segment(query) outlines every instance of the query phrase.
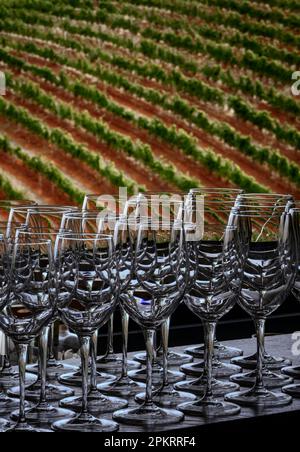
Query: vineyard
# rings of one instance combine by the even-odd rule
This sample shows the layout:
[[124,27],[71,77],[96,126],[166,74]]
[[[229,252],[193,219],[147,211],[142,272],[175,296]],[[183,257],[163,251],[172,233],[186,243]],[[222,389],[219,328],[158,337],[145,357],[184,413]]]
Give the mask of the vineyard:
[[6,95],[0,97],[0,198],[32,199],[49,204],[79,204],[86,193],[116,193],[119,186],[127,187],[130,193],[140,190],[186,190],[196,186],[240,187],[249,192],[265,192],[290,193],[300,197],[300,96],[292,95],[293,73],[300,70],[300,3],[295,0],[121,0],[116,1],[98,0],[2,0],[0,7],[0,69],[6,76]]

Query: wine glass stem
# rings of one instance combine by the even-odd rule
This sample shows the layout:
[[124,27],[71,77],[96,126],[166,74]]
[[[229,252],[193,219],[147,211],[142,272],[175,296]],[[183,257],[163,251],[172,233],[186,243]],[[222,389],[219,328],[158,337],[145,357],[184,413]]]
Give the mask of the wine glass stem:
[[19,375],[20,389],[20,401],[19,416],[18,423],[24,423],[26,422],[25,411],[25,382],[26,364],[27,360],[28,344],[26,343],[20,344],[16,343],[16,348],[18,352]]
[[163,385],[161,386],[165,387],[168,386],[169,382],[168,381],[168,346],[169,336],[170,316],[162,325],[161,330],[162,338],[163,358]]
[[113,313],[110,317],[110,319],[108,325],[108,335],[107,350],[105,356],[107,356],[114,353],[113,344],[113,329],[114,315]]
[[48,343],[50,330],[51,326],[48,326],[44,327],[40,336],[39,343],[39,368],[41,380],[41,385],[40,404],[42,403],[46,403],[46,381],[47,367],[47,363]]
[[256,380],[255,387],[258,388],[264,388],[263,378],[264,360],[264,353],[265,349],[264,345],[265,331],[265,325],[266,319],[264,318],[256,318],[255,321],[257,340],[257,361]]
[[81,414],[88,414],[88,373],[89,357],[91,342],[91,337],[89,336],[81,336],[80,338],[79,336],[80,344],[81,365],[82,367],[82,410]]
[[49,361],[55,361],[54,346],[54,338],[55,322],[52,322],[50,328],[49,335],[48,333],[49,347]]
[[128,332],[129,316],[122,306],[120,306],[121,313],[122,327],[122,355],[123,353],[122,359],[123,357],[122,366],[122,371],[121,378],[123,377],[127,377],[128,371],[127,357],[128,343]]
[[96,367],[97,351],[98,331],[95,331],[92,337],[91,344],[91,391],[93,391],[97,390],[97,369]]
[[148,329],[144,332],[145,338],[147,357],[147,374],[146,389],[146,393],[145,404],[148,405],[152,405],[152,370],[154,354],[154,344],[155,330],[153,329]]
[[204,322],[205,345],[207,349],[206,355],[206,359],[205,363],[207,378],[207,384],[205,393],[205,397],[212,397],[212,386],[213,366],[214,344],[215,335],[216,329],[216,321],[211,321],[209,322]]

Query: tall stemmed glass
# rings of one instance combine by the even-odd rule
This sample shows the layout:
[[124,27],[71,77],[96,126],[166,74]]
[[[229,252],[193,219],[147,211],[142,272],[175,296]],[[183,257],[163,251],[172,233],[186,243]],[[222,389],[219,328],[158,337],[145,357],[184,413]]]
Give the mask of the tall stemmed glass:
[[[118,259],[120,283],[120,292],[122,293],[130,289],[133,290],[137,283],[134,274],[132,266],[132,242],[130,236],[130,224],[132,224],[125,216],[113,217],[107,216],[102,222],[100,229],[114,234],[114,239],[115,245],[118,255]],[[128,398],[132,395],[143,390],[145,385],[131,379],[128,375],[128,361],[127,357],[128,341],[128,331],[129,315],[120,303],[120,308],[122,324],[122,345],[122,367],[121,374],[116,380],[107,382],[99,385],[97,388],[107,394],[116,395]]]
[[[23,223],[28,227],[33,228],[36,232],[40,228],[41,231],[50,230],[58,230],[60,226],[62,216],[65,212],[77,210],[75,206],[47,205],[39,205],[37,206],[31,206],[30,208],[24,207],[17,207],[11,208],[9,216],[9,221],[19,221]],[[53,346],[53,332],[54,324],[52,324],[49,336],[49,355],[47,361],[47,378],[50,379],[55,380],[60,373],[72,370],[74,370],[74,367],[60,361],[56,361]],[[37,374],[39,371],[38,365],[33,365],[28,366],[29,371]],[[55,394],[53,394],[53,400],[58,400]],[[39,400],[33,396],[33,400]],[[39,388],[37,394],[39,398]]]
[[[300,208],[300,203],[295,203],[295,206],[299,206],[299,207],[294,207],[291,211],[291,215],[293,216],[294,220],[293,225],[294,223],[294,230],[296,239],[296,243],[300,244]],[[298,247],[297,258],[297,272],[295,281],[294,286],[292,290],[293,295],[295,296],[298,301],[300,301],[300,251]],[[299,398],[300,396],[300,383],[296,384],[290,385],[284,387],[283,391],[291,396]],[[289,367],[282,369],[282,372],[288,375],[300,379],[300,366],[292,366],[294,367]]]
[[[208,192],[203,194],[194,193],[189,196],[186,201],[185,211],[190,213],[193,217],[201,209],[203,209],[204,222],[209,235],[209,227],[215,226],[219,232],[227,225],[230,213],[236,202],[235,196],[230,198],[226,190],[225,194],[221,193],[214,192],[212,193]],[[203,356],[203,360],[195,363],[182,365],[180,369],[187,375],[195,377],[200,377],[200,379],[193,382],[190,389],[198,394],[203,392],[206,387],[206,379],[201,380],[206,364],[206,345],[204,342],[204,346],[199,345],[196,349],[188,350],[193,356]],[[218,343],[215,338],[214,342],[217,346],[217,353],[213,353],[213,374],[215,378],[224,378],[242,371],[240,367],[232,364],[220,361],[219,357],[243,353],[237,349],[223,349],[223,346]],[[232,388],[230,384],[225,385],[216,380],[213,380],[214,390],[214,394],[223,394]]]
[[268,372],[264,363],[264,335],[266,318],[272,313],[283,303],[292,287],[294,282],[296,271],[296,250],[299,245],[296,241],[293,231],[293,219],[290,213],[286,213],[280,208],[268,208],[264,206],[259,206],[255,208],[243,207],[239,208],[241,216],[245,218],[244,224],[249,238],[249,249],[246,259],[241,291],[239,298],[239,304],[253,319],[256,325],[257,345],[257,366],[254,386],[249,390],[227,394],[225,399],[242,405],[262,408],[285,405],[291,402],[291,397],[281,392],[272,392],[266,389],[264,382],[264,373]]
[[27,423],[25,409],[25,372],[28,347],[29,343],[39,335],[44,325],[48,323],[54,314],[53,291],[52,283],[54,274],[53,267],[53,260],[51,244],[49,241],[23,243],[17,242],[11,246],[10,254],[7,265],[7,275],[9,286],[6,301],[3,305],[0,314],[0,326],[3,330],[13,341],[18,352],[19,362],[20,388],[20,409],[17,424],[8,431],[19,432],[36,432],[40,430],[33,427]]
[[[14,238],[14,233],[16,228],[20,226],[20,222],[14,222],[11,232],[7,226],[7,223],[11,209],[23,206],[31,206],[36,205],[36,202],[31,200],[0,200],[0,221],[5,222],[2,224],[3,230],[3,234],[7,237]],[[8,342],[7,338],[5,339],[3,332],[0,332],[0,340],[5,341],[5,345],[6,351],[4,358],[4,363],[2,369],[0,373],[0,386],[6,389],[7,388],[16,384],[16,380],[19,378],[18,373],[11,365],[9,358]],[[26,384],[32,383],[36,379],[30,373],[26,373]]]
[[[291,205],[294,201],[292,196],[287,194],[263,193],[242,193],[237,198],[237,203],[241,204],[258,206],[258,203],[271,207],[271,206],[278,207],[283,207]],[[286,366],[291,365],[291,360],[285,357],[271,356],[265,349],[264,356],[264,362],[266,367],[271,370],[279,370]],[[255,353],[247,356],[237,357],[231,360],[232,363],[240,366],[244,369],[255,370],[257,363],[257,354]],[[273,379],[268,383],[272,386],[273,385],[282,386],[283,382],[281,379]],[[251,383],[254,383],[253,378]]]
[[[228,226],[229,215],[227,211],[213,212],[217,214],[214,221],[206,222],[210,210],[205,205],[204,216],[204,227],[202,235],[194,244],[193,251],[190,255],[190,264],[195,270],[196,275],[193,283],[185,297],[185,302],[190,310],[202,320],[205,334],[204,338],[206,350],[204,373],[198,380],[175,384],[176,389],[188,390],[202,396],[195,402],[187,402],[177,407],[185,413],[194,416],[214,417],[238,414],[240,409],[237,405],[225,402],[216,395],[222,395],[228,391],[230,383],[217,381],[213,377],[213,362],[215,333],[218,320],[231,310],[236,302],[239,291],[243,264],[242,256],[245,250],[236,227]],[[227,222],[223,222],[223,213],[225,220],[227,216]],[[194,210],[190,214],[194,217]],[[218,393],[214,392],[217,387]]]
[[[117,379],[113,375],[97,372],[96,364],[97,344],[97,330],[95,330],[91,341],[90,360],[90,385],[87,397],[90,411],[96,414],[114,411],[128,405],[126,401],[115,397],[108,397],[102,394],[97,385],[98,382],[110,382]],[[84,212],[74,212],[66,213],[62,219],[61,228],[71,230],[77,234],[94,234],[106,232],[111,233],[106,235],[114,234],[112,230],[104,226],[103,220],[97,211],[86,211]],[[76,411],[80,411],[82,406],[82,396],[76,396],[74,397],[68,397],[60,401],[60,406],[72,409]],[[68,384],[77,385],[77,382],[82,382],[82,368],[78,372],[74,373],[64,374],[59,377],[59,381]]]
[[141,406],[118,411],[114,413],[113,418],[119,422],[134,425],[154,426],[159,425],[168,425],[179,422],[183,419],[183,414],[175,410],[159,408],[152,400],[152,368],[154,353],[154,338],[156,329],[169,318],[181,301],[184,295],[188,281],[188,273],[186,269],[186,261],[184,231],[182,222],[168,222],[164,223],[160,220],[152,221],[148,219],[141,220],[132,233],[133,243],[135,243],[133,258],[134,273],[139,286],[132,290],[128,290],[121,295],[121,300],[125,309],[131,318],[142,327],[145,338],[147,353],[147,368],[148,374],[146,382],[146,400]]
[[[129,216],[135,206],[135,202],[132,206],[132,200],[134,198],[127,199],[127,197],[98,194],[89,194],[85,196],[83,203],[82,210],[84,212],[92,211],[100,213],[102,219],[107,216],[116,218],[120,215]],[[114,373],[116,372],[120,373],[122,371],[123,361],[121,357],[114,352],[114,346],[113,342],[114,334],[114,313],[109,320],[108,325],[107,346],[105,354],[96,359],[97,366],[97,370],[101,372],[110,372]],[[127,366],[132,369],[141,367],[131,360],[127,360]],[[124,331],[128,331],[128,324],[126,324],[126,320],[123,316],[122,324]],[[129,339],[124,337],[124,332],[123,334],[123,341]]]
[[119,293],[117,259],[112,236],[96,234],[75,234],[67,236],[58,237],[55,249],[55,259],[57,275],[57,285],[60,316],[64,323],[76,333],[80,341],[80,348],[82,372],[82,409],[78,416],[53,423],[53,427],[55,431],[76,432],[101,432],[118,430],[118,425],[114,422],[94,417],[89,411],[88,402],[88,369],[91,341],[94,332],[106,322],[115,308]]
[[[299,242],[300,242],[299,238],[300,236],[299,230],[300,226],[300,213],[299,215],[300,207],[300,202],[298,201],[292,203],[293,210],[292,213],[295,219],[295,233],[298,238]],[[295,298],[300,302],[300,256],[298,253],[298,270],[294,286],[292,292]],[[294,366],[285,367],[281,370],[285,374],[296,379],[300,379],[300,365]],[[294,385],[289,388],[285,388],[286,391],[290,390],[293,391],[293,395],[290,391],[291,395],[298,397],[300,391],[299,390],[298,385]]]
[[[63,409],[50,404],[48,401],[48,390],[51,393],[52,386],[50,386],[50,391],[46,383],[47,379],[47,365],[49,334],[53,318],[45,325],[39,338],[39,376],[38,381],[32,388],[32,386],[26,389],[35,395],[35,393],[40,386],[40,394],[38,403],[35,407],[26,409],[26,418],[28,422],[41,424],[48,423],[57,419],[67,417],[71,417],[75,414],[69,410]],[[47,229],[43,233],[39,227],[37,232],[29,228],[26,231],[22,230],[17,231],[15,240],[21,243],[41,242],[46,241],[51,243],[52,249],[52,256],[54,251],[54,246],[58,233]],[[67,388],[60,387],[61,391],[65,392],[66,396],[72,392]],[[18,420],[18,413],[12,413],[11,419]],[[44,265],[46,265],[47,256],[44,256]],[[56,300],[54,295],[53,297],[54,307],[56,304]],[[15,395],[17,388],[13,388],[12,390]],[[61,236],[64,233],[60,232]]]
[[[199,197],[203,196],[206,202],[208,200],[212,203],[220,204],[220,201],[224,202],[228,206],[235,203],[238,196],[242,194],[243,190],[239,189],[229,188],[224,188],[215,187],[211,188],[197,188],[189,190],[189,197],[191,200],[195,200]],[[243,351],[235,347],[231,347],[223,345],[215,338],[214,345],[214,358],[216,365],[220,361],[243,355]],[[205,344],[200,344],[200,345],[189,347],[184,351],[195,358],[203,359],[205,356]],[[219,370],[219,374],[221,377],[220,368]],[[227,375],[226,371],[224,375]]]
[[[64,213],[72,211],[70,206],[39,206],[41,205],[28,208],[22,208],[12,209],[10,215],[10,219],[17,219],[22,221],[28,230],[37,234],[40,233],[52,242],[59,229],[60,223]],[[46,389],[48,401],[56,401],[74,394],[74,391],[69,388],[57,385],[49,382],[56,379],[57,375],[64,371],[77,369],[73,366],[60,362],[56,362],[52,348],[53,345],[52,340],[53,336],[52,331],[54,322],[57,320],[54,316],[48,331],[48,325],[43,331],[40,339],[39,354],[40,362],[44,353],[42,349],[42,344],[49,343],[49,356],[47,356],[47,378]],[[38,377],[37,381],[28,387],[26,393],[26,398],[31,401],[37,402],[40,400],[42,380],[41,375],[41,367],[39,363],[27,366],[29,372],[37,373]],[[9,389],[8,394],[13,397],[19,395],[19,387]],[[52,414],[55,416],[55,409]]]
[[[183,210],[183,206],[185,197],[185,193],[157,192],[138,193],[131,201],[136,206],[132,216],[137,219],[146,216],[153,218],[158,218],[165,221],[177,219],[181,219]],[[161,387],[163,381],[164,369],[164,355],[163,344],[161,340],[161,345],[154,351],[153,376],[153,382]],[[167,365],[172,366],[178,366],[179,364],[191,362],[192,358],[188,355],[169,350],[167,346]],[[136,371],[130,371],[130,377],[135,380],[145,382],[147,375],[147,369],[144,368]],[[174,370],[167,370],[168,380],[173,383],[184,378],[183,374]],[[146,353],[139,353],[135,355],[134,359],[145,365],[147,358]],[[169,336],[170,319],[162,328],[167,328],[167,337]],[[156,335],[155,337],[155,349],[156,347]],[[164,336],[166,333],[164,330]]]

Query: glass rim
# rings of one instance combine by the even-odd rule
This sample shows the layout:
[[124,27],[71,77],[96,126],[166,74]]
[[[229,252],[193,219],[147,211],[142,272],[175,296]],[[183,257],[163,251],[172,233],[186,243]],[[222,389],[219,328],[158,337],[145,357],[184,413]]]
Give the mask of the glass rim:
[[98,233],[100,234],[94,233],[90,233],[92,234],[86,233],[80,233],[70,232],[72,233],[58,234],[57,238],[63,238],[74,241],[93,241],[97,240],[106,239],[112,241],[115,240],[113,236],[114,235]]

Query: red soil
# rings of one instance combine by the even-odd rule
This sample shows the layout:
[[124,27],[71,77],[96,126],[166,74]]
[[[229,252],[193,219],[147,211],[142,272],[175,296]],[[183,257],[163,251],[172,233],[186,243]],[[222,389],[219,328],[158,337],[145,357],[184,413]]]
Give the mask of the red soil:
[[[115,193],[116,189],[108,181],[101,177],[98,173],[82,162],[65,153],[55,146],[48,144],[48,142],[19,125],[17,125],[13,122],[1,117],[0,130],[4,133],[18,145],[27,149],[34,155],[38,155],[43,157],[47,160],[54,164],[57,168],[61,170],[65,176],[72,180],[73,184],[85,192],[90,193],[98,193],[100,190],[104,193]],[[42,193],[48,194],[44,184],[41,185]],[[59,195],[54,204],[61,202],[62,195]],[[34,176],[32,179],[37,179],[37,173],[33,172]],[[30,186],[30,178],[27,185]]]
[[[8,178],[12,177],[17,179],[21,185],[25,187],[28,192],[29,198],[33,198],[41,203],[50,204],[64,204],[68,205],[73,204],[69,197],[43,176],[28,168],[23,162],[12,156],[2,151],[0,151],[1,170],[3,170]],[[15,130],[15,124],[12,128],[12,124],[8,125],[6,124],[6,120],[1,117],[1,132],[7,132],[6,126],[9,126],[10,130]]]

